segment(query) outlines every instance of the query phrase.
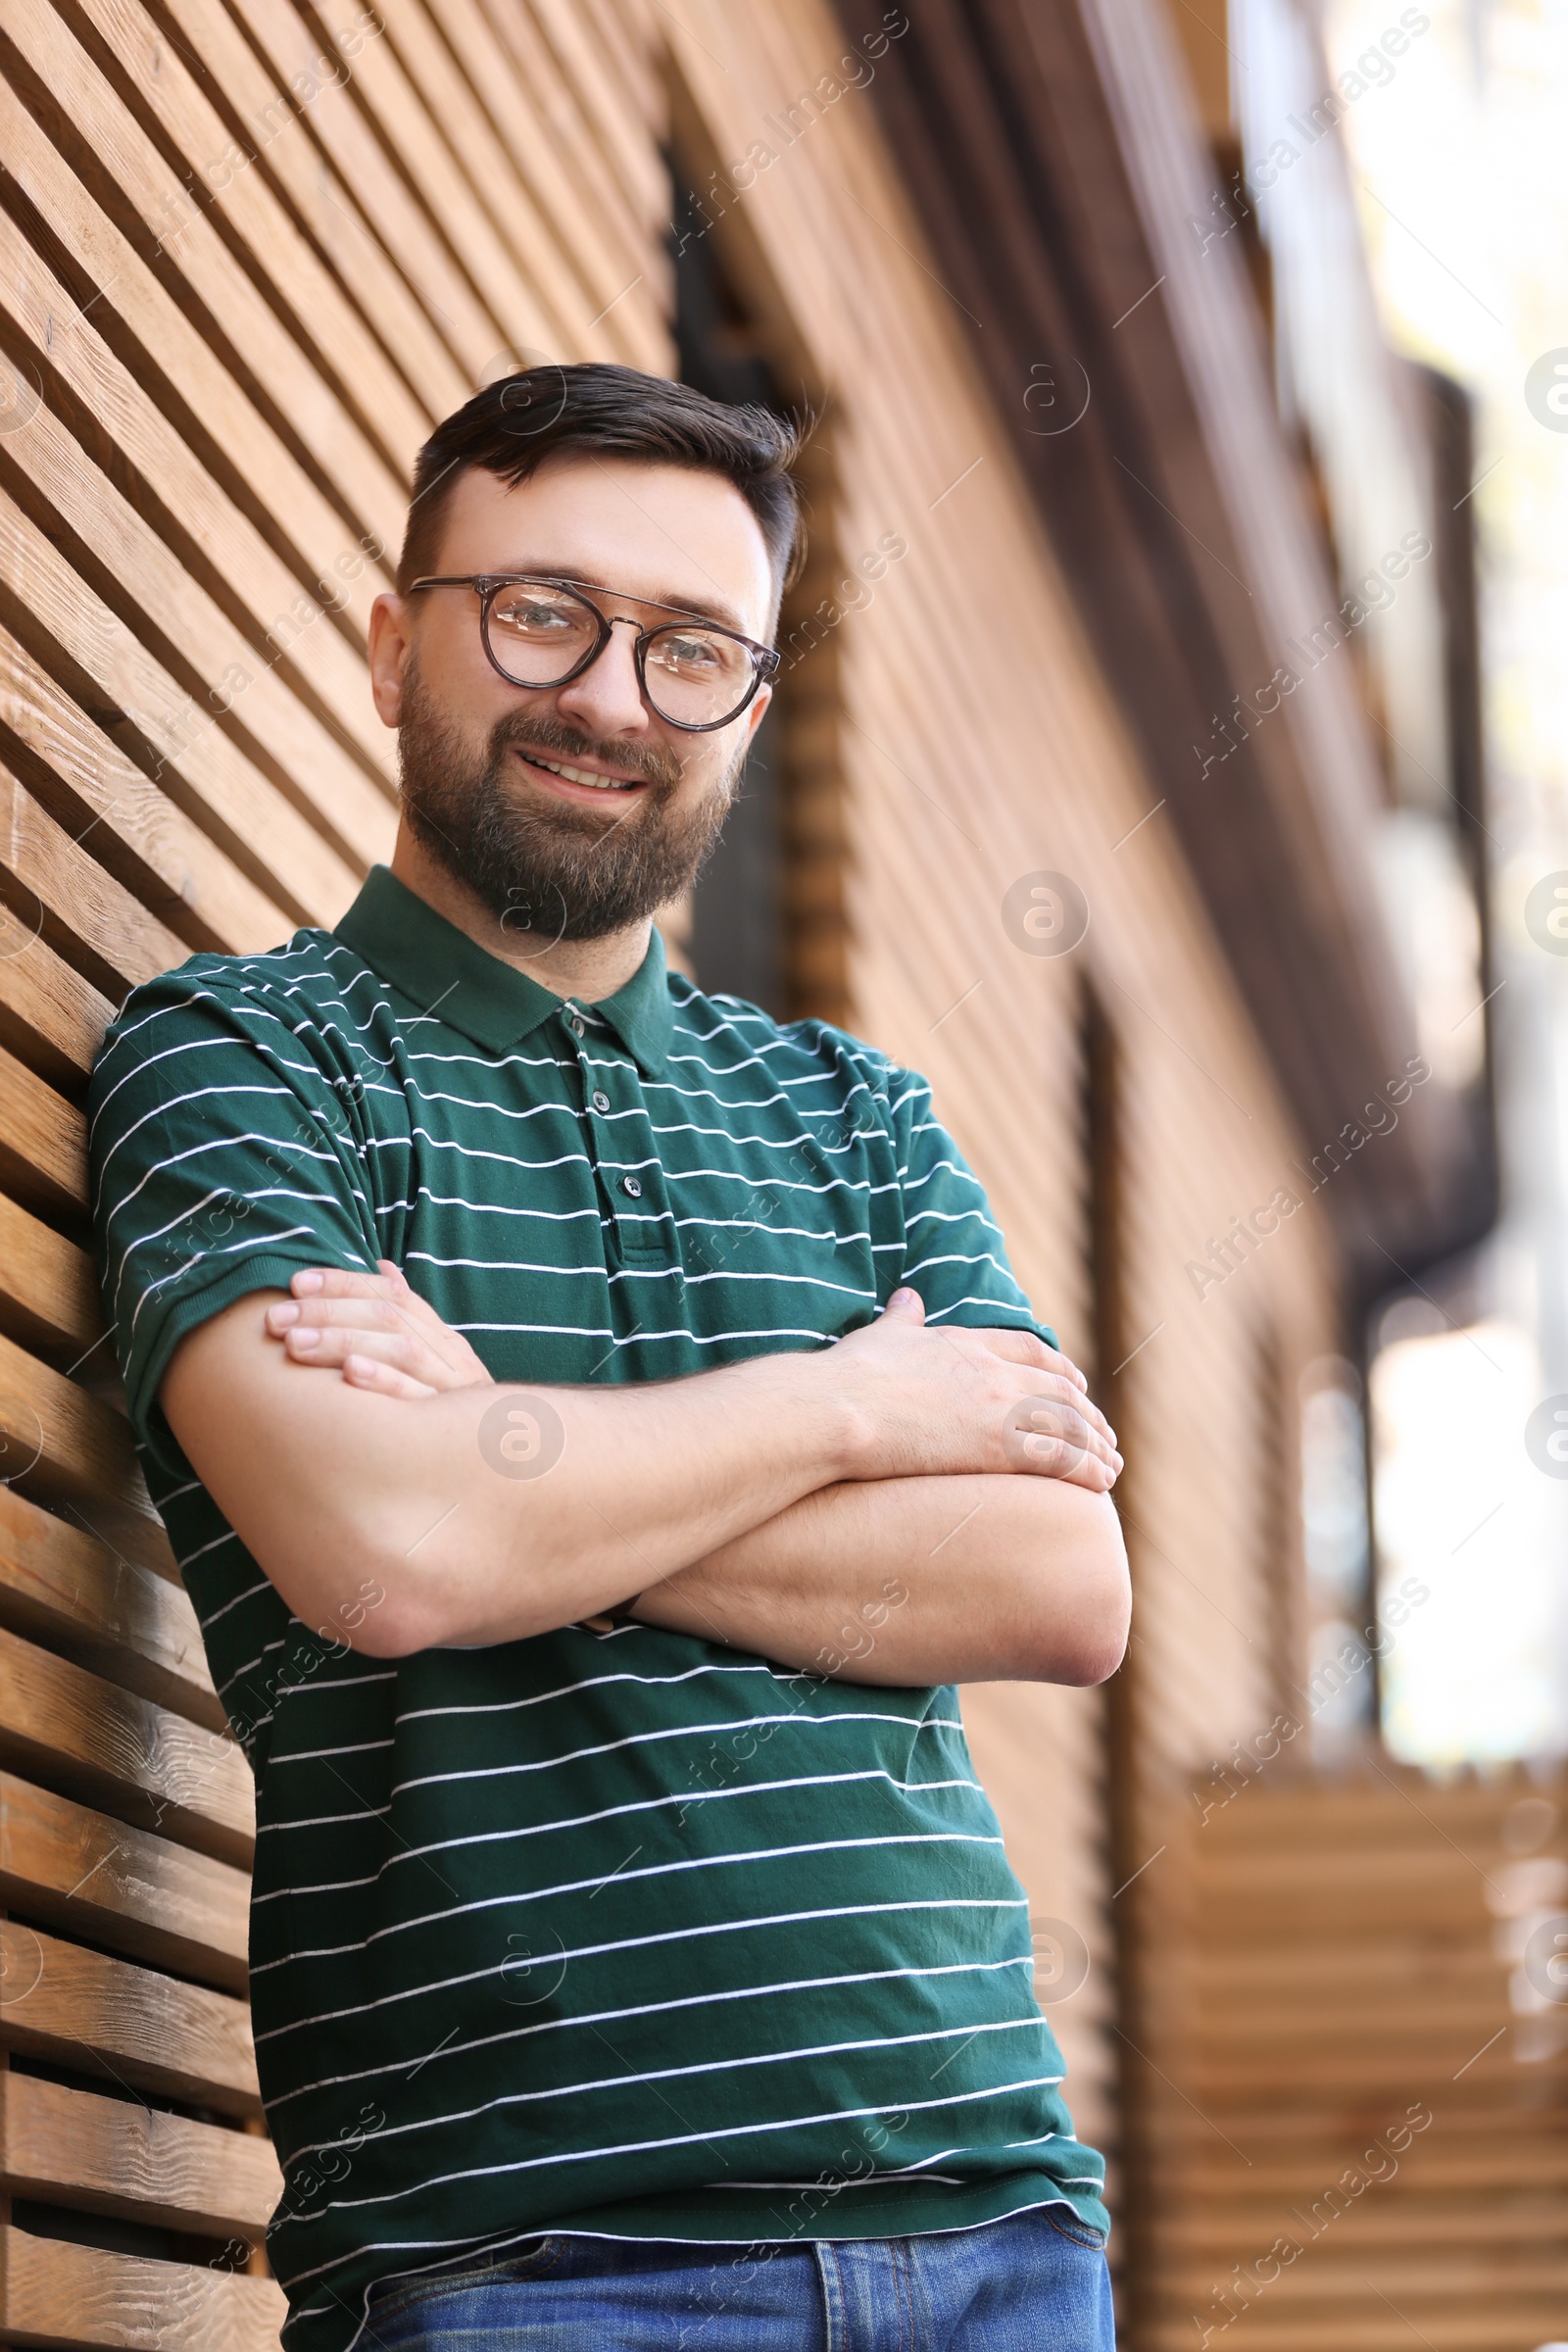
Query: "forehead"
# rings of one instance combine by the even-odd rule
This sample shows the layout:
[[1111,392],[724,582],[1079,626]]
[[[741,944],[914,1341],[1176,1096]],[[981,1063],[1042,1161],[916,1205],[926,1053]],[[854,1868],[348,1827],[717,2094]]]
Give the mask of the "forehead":
[[762,531],[739,491],[721,476],[692,468],[623,459],[570,455],[546,463],[537,473],[513,486],[479,467],[463,472],[448,503],[436,570],[445,573],[524,570],[563,574],[685,610],[708,612],[757,637],[764,636],[771,606],[771,574]]

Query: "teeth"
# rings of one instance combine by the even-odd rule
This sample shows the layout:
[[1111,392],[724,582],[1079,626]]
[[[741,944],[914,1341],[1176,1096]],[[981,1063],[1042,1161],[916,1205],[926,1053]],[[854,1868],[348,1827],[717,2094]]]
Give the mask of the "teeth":
[[531,762],[577,784],[600,790],[614,790],[623,788],[621,780],[611,778],[576,767],[544,760],[536,755],[527,755]]

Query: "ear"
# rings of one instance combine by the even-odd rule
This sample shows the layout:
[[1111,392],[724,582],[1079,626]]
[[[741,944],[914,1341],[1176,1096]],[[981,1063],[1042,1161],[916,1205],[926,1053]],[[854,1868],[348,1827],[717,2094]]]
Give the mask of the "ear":
[[410,607],[396,594],[386,592],[376,597],[371,609],[368,633],[368,662],[372,699],[378,716],[387,727],[396,728],[402,721],[402,676],[412,642],[412,615]]

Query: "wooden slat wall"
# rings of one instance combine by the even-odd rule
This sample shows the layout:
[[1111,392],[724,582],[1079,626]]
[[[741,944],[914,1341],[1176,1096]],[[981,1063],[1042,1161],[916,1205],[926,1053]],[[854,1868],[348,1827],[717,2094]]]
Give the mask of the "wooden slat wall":
[[[676,17],[653,0],[389,0],[382,16],[326,0],[0,0],[0,1432],[14,1485],[0,1496],[0,2177],[16,2206],[0,2243],[0,2333],[71,2345],[260,2346],[274,2339],[280,2304],[256,2248],[278,2183],[259,2120],[243,1998],[246,1785],[207,1680],[192,1616],[132,1463],[84,1253],[82,1090],[96,1041],[126,986],[197,950],[268,947],[302,920],[333,920],[392,835],[392,754],[365,691],[366,615],[394,560],[410,460],[427,424],[515,354],[671,364],[663,143],[670,112],[721,165],[777,136],[779,158],[716,230],[786,365],[823,406],[816,586],[898,531],[909,549],[792,681],[791,918],[803,992],[921,1068],[991,1187],[1025,1281],[1074,1348],[1089,1336],[1081,1243],[1077,965],[1018,956],[997,911],[1014,876],[1042,866],[1075,874],[1094,908],[1082,957],[1117,1029],[1126,1143],[1124,1313],[1138,1350],[1121,1379],[1145,1522],[1134,1532],[1150,1773],[1191,1765],[1269,1718],[1271,1603],[1256,1556],[1257,1498],[1234,1463],[1255,1360],[1246,1287],[1267,1299],[1284,1383],[1332,1342],[1327,1230],[1309,1209],[1228,1290],[1200,1306],[1182,1266],[1232,1214],[1268,1199],[1297,1141],[1174,847],[1150,798],[1100,680],[863,95],[850,89],[791,143],[766,122],[831,69],[845,41],[823,0],[688,1]],[[1110,2127],[1101,1701],[1035,1689],[970,1695],[970,1731],[1039,1915],[1081,1925],[1100,1975],[1057,2014],[1087,2132]]]
[[281,2181],[262,2126],[245,1995],[252,1787],[211,1686],[194,1618],[131,1456],[88,1252],[82,1102],[93,1051],[124,989],[199,949],[266,948],[303,921],[333,921],[393,836],[393,755],[365,691],[364,637],[371,598],[391,580],[413,455],[433,421],[517,353],[668,365],[659,70],[644,7],[403,0],[390,14],[291,0],[4,0],[0,8],[0,2339],[232,2352],[274,2346],[282,2306],[259,2246]]
[[1205,1780],[1167,1824],[1176,1868],[1161,1885],[1167,1965],[1160,1980],[1162,2080],[1153,2085],[1159,2190],[1150,2235],[1149,2328],[1139,2352],[1184,2352],[1243,2326],[1250,2352],[1393,2352],[1420,2340],[1439,2352],[1528,2352],[1561,2336],[1568,2286],[1568,2019],[1520,1965],[1532,1932],[1560,1910],[1568,1881],[1568,1785],[1511,1774],[1440,1786],[1385,1762],[1331,1781],[1293,1772],[1289,1748],[1260,1771]]

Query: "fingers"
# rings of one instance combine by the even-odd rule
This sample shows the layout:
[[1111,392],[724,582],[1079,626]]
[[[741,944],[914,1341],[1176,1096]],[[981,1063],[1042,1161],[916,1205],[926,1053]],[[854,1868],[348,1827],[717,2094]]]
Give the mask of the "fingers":
[[1011,1416],[1005,1444],[1022,1468],[1105,1491],[1113,1484],[1124,1463],[1115,1446],[1072,1403],[1059,1395],[1027,1396]]
[[1046,1398],[1058,1405],[1064,1412],[1081,1419],[1102,1446],[1099,1448],[1107,1454],[1115,1452],[1116,1434],[1101,1409],[1088,1396],[1082,1384],[1082,1375],[1066,1358],[1046,1349],[1046,1362],[1051,1368],[1044,1378],[1036,1376],[1029,1379],[1026,1393],[1030,1398]]
[[391,1365],[364,1355],[351,1354],[344,1360],[343,1379],[356,1389],[401,1398],[424,1398],[437,1395],[436,1389]]
[[386,1360],[386,1350],[371,1342],[373,1335],[406,1335],[421,1352],[401,1365],[416,1378],[443,1390],[490,1383],[489,1371],[462,1334],[451,1329],[389,1261],[382,1260],[382,1271],[372,1275],[350,1269],[304,1269],[292,1279],[295,1296],[273,1301],[266,1310],[265,1325],[270,1338],[287,1342],[290,1334],[310,1332],[337,1335],[331,1350],[318,1341],[299,1340],[288,1348],[295,1360],[341,1365],[346,1350],[358,1347],[361,1352]]
[[905,1285],[895,1291],[889,1298],[884,1317],[915,1326],[923,1325],[925,1318],[924,1303],[918,1293]]
[[318,1297],[274,1301],[267,1310],[266,1325],[272,1335],[279,1338],[288,1330],[301,1327],[404,1330],[411,1326],[408,1306],[376,1294],[358,1293],[350,1296]]
[[[325,1325],[298,1324],[280,1333],[284,1350],[290,1361],[347,1372],[348,1363],[382,1367],[416,1384],[417,1393],[428,1394],[453,1386],[453,1376],[441,1357],[415,1333],[406,1330]],[[375,1382],[387,1394],[411,1393]]]
[[412,1298],[414,1295],[401,1272],[390,1260],[380,1260],[375,1275],[357,1269],[329,1267],[300,1269],[290,1278],[290,1295],[296,1298],[384,1298],[393,1297]]

